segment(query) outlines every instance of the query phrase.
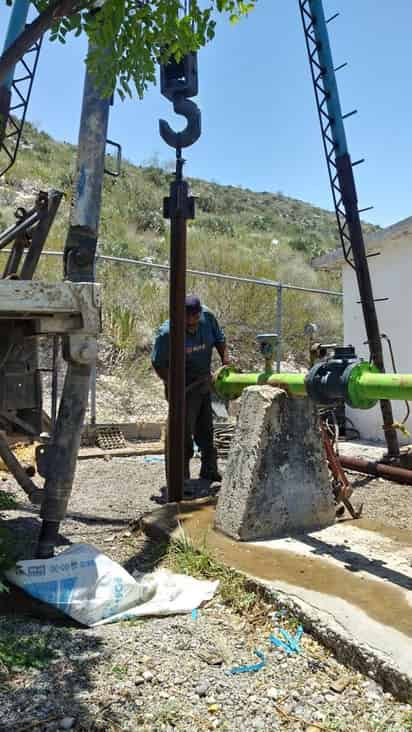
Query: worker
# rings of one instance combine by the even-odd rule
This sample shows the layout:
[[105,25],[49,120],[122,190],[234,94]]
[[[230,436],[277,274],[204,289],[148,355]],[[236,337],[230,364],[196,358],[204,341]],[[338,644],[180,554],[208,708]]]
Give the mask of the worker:
[[[210,388],[211,384],[211,365],[213,346],[218,352],[223,366],[229,365],[229,357],[224,333],[212,312],[202,305],[197,295],[187,295],[185,302],[186,327],[185,348],[186,407],[185,428],[185,481],[190,478],[190,461],[194,453],[193,439],[201,451],[201,464],[200,477],[211,482],[221,482],[217,464],[217,452],[214,446],[213,435],[213,423]],[[152,364],[157,374],[164,381],[166,398],[168,394],[169,358],[169,321],[165,321],[158,330],[152,353]]]

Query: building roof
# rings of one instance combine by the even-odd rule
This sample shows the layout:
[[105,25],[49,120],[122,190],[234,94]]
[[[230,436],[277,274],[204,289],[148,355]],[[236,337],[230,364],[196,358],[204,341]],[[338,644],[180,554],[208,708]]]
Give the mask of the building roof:
[[[386,245],[390,242],[402,239],[412,239],[412,216],[390,226],[370,234],[365,237],[365,243],[366,249],[369,254],[382,251]],[[316,269],[332,269],[341,267],[345,261],[343,254],[342,247],[338,248],[322,256],[315,258],[312,262],[312,266]]]

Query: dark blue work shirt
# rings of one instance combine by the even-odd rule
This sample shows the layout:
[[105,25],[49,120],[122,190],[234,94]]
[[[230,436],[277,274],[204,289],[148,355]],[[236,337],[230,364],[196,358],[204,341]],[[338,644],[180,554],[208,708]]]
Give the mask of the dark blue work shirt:
[[[201,316],[195,333],[186,333],[185,341],[186,363],[186,383],[189,384],[209,374],[211,367],[212,350],[214,346],[225,342],[225,336],[215,317],[206,307],[202,307]],[[153,348],[151,358],[154,368],[169,368],[169,321],[167,320],[159,327]]]

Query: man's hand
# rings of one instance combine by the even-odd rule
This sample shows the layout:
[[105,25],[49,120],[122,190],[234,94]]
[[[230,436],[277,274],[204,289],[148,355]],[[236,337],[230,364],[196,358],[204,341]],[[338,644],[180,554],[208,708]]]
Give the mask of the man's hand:
[[224,342],[216,345],[217,350],[220,356],[222,364],[222,366],[232,366],[231,361],[226,343]]

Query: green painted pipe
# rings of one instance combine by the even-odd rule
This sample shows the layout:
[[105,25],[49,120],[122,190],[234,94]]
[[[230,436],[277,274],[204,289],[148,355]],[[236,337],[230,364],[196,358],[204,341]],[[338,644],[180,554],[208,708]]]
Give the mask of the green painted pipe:
[[214,379],[214,385],[217,392],[221,397],[229,400],[238,398],[244,389],[250,386],[269,384],[281,384],[287,386],[289,393],[296,396],[304,396],[307,394],[305,385],[306,373],[274,373],[271,371],[256,373],[238,373],[229,367],[225,367],[220,369]]
[[407,401],[412,400],[412,374],[377,373],[365,370],[358,377],[355,373],[351,374],[349,385],[349,392],[354,398],[354,402],[363,397],[374,400],[386,399]]
[[[412,399],[412,374],[378,373],[375,367],[366,362],[359,361],[350,368],[347,379],[343,381],[344,385],[342,396],[349,405],[355,408],[368,409],[374,406],[378,400],[383,399],[407,401]],[[221,397],[231,400],[239,397],[244,389],[250,386],[267,384],[285,386],[289,394],[293,396],[303,396],[307,395],[306,383],[308,374],[302,373],[274,373],[270,371],[255,373],[238,373],[232,369],[226,367],[219,370],[214,379],[214,385],[217,392]]]

